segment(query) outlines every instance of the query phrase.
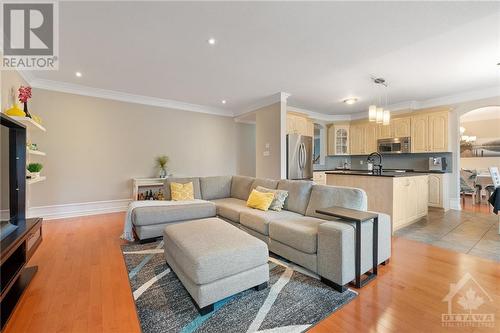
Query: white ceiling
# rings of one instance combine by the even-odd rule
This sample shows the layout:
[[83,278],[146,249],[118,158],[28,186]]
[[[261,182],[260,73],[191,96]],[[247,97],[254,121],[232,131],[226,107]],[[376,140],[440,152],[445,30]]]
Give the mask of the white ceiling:
[[[41,85],[56,81],[131,94],[203,105],[228,114],[241,114],[263,99],[280,91],[290,93],[289,104],[324,114],[348,114],[362,111],[383,92],[370,81],[370,75],[383,76],[388,82],[389,104],[424,100],[500,86],[500,32],[500,2],[230,2],[60,2],[60,71],[41,71],[30,74]],[[360,102],[350,106],[340,102],[347,97],[357,97]],[[207,44],[209,36],[217,39],[215,47]],[[84,73],[82,78],[75,77],[76,70]],[[220,104],[224,98],[228,104]]]
[[[465,114],[460,117],[460,121],[463,123],[466,122],[486,120],[500,120],[500,106],[493,106],[489,107],[485,107],[474,110],[471,111]],[[499,134],[500,132],[500,127],[499,129]]]

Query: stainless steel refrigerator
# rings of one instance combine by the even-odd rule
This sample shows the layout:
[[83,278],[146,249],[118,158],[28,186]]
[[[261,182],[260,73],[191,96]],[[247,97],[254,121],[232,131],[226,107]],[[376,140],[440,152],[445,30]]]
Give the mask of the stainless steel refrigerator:
[[309,136],[304,136],[297,134],[287,134],[287,179],[313,179],[313,138]]

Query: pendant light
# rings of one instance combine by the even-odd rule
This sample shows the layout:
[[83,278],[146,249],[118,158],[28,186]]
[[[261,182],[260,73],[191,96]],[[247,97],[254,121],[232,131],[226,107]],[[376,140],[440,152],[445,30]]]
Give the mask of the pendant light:
[[[368,113],[368,118],[370,122],[375,122],[379,124],[388,125],[390,124],[391,115],[389,110],[385,109],[385,111],[383,107],[373,104],[369,106]],[[377,85],[381,85],[387,88],[387,84],[385,79],[372,77],[372,81]],[[387,100],[387,91],[386,91],[385,98],[386,100],[385,102],[386,109],[388,105]],[[383,104],[381,102],[381,96],[379,96],[379,104]]]

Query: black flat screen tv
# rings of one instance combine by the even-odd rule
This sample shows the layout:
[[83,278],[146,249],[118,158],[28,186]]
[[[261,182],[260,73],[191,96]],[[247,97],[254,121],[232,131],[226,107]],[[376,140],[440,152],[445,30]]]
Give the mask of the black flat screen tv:
[[26,186],[26,130],[25,126],[4,114],[0,113],[1,118],[0,129],[0,228],[0,239],[3,239],[14,231],[25,222],[26,212],[25,200]]

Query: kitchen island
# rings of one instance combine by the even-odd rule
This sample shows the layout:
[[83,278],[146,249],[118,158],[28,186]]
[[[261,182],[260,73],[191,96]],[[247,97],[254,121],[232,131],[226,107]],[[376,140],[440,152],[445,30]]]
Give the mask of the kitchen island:
[[354,187],[363,189],[367,193],[368,201],[368,210],[382,212],[389,215],[391,218],[393,232],[398,229],[413,223],[424,217],[428,214],[428,183],[429,179],[427,174],[408,172],[383,172],[380,174],[374,174],[367,171],[359,171],[348,170],[344,171],[326,171],[326,181],[327,185],[343,186]]

